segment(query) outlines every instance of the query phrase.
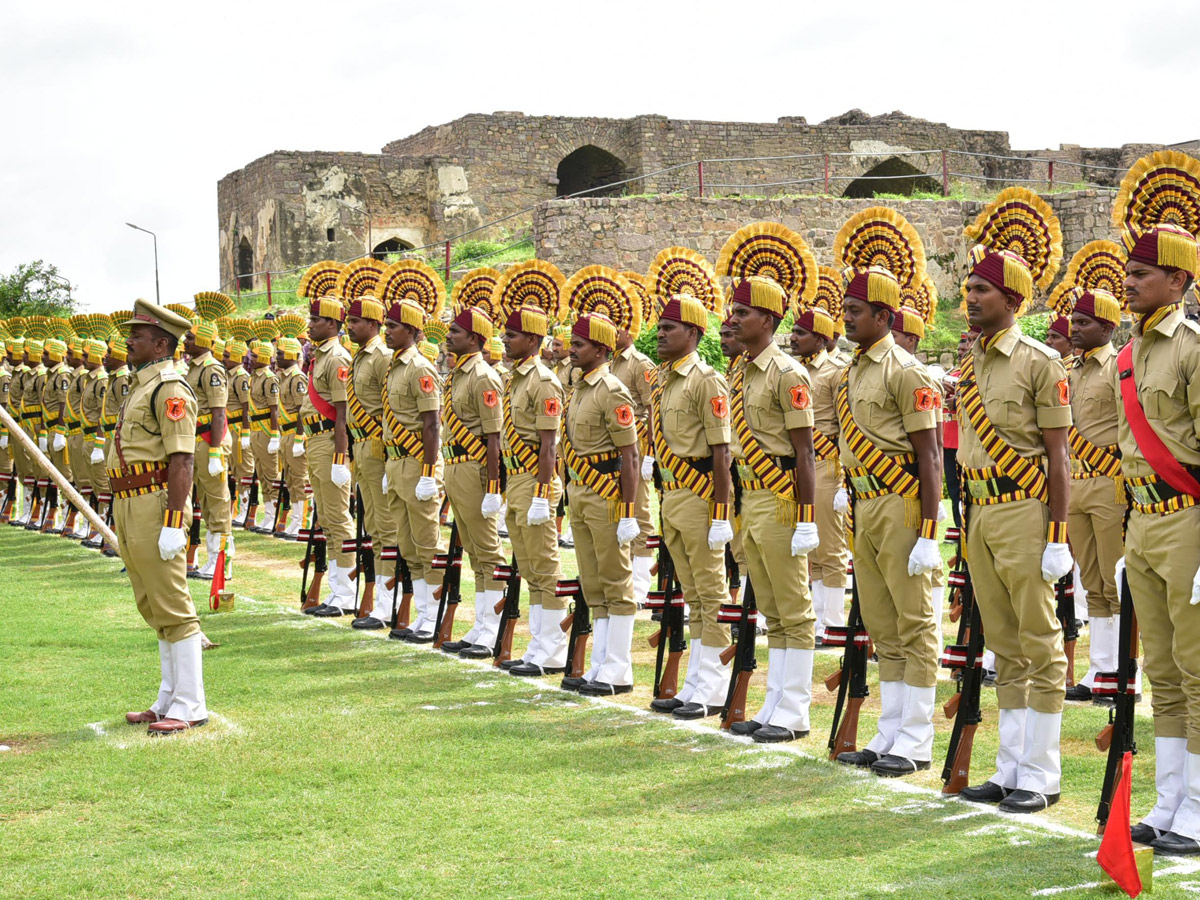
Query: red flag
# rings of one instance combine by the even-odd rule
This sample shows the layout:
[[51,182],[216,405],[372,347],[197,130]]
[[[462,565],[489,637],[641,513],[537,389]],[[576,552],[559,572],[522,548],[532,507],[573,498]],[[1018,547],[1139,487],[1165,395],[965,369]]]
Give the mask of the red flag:
[[219,551],[211,583],[209,603],[211,610],[215,611],[219,609],[220,601],[219,595],[225,586],[226,544],[226,539],[222,537]]
[[1132,753],[1127,751],[1124,755],[1121,772],[1113,791],[1108,819],[1097,857],[1100,867],[1112,878],[1115,883],[1131,897],[1136,897],[1141,893],[1143,885],[1135,860],[1130,832],[1131,779]]

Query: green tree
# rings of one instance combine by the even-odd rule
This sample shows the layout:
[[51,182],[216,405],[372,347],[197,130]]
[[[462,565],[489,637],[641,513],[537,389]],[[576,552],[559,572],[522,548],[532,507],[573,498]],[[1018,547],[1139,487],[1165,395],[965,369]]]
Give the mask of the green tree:
[[35,315],[54,316],[69,316],[75,309],[76,303],[70,292],[67,282],[59,276],[57,267],[39,259],[29,263],[20,263],[11,274],[0,276],[0,318]]

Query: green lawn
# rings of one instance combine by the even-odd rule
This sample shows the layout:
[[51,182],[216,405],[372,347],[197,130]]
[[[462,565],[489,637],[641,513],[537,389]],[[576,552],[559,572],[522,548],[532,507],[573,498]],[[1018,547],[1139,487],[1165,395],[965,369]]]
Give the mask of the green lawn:
[[[2,897],[460,897],[474,892],[489,897],[1007,897],[1100,881],[1091,822],[1104,759],[1089,743],[1105,714],[1089,706],[1069,709],[1064,724],[1064,802],[1039,817],[1007,817],[938,795],[936,771],[905,785],[851,772],[823,761],[830,716],[829,694],[817,687],[812,738],[778,749],[716,735],[713,721],[681,727],[644,711],[652,675],[649,649],[639,651],[637,693],[620,704],[590,701],[556,690],[556,679],[532,683],[348,627],[348,620],[320,621],[298,615],[298,546],[240,534],[236,611],[203,615],[203,630],[222,646],[204,655],[211,724],[182,738],[154,739],[122,722],[125,710],[146,708],[157,687],[156,644],[134,608],[120,565],[62,540],[1,527],[0,745],[0,888]],[[1140,720],[1134,812],[1152,803],[1152,749],[1148,719]],[[1161,859],[1157,866],[1155,896],[1186,896],[1193,864]],[[994,752],[994,696],[990,691],[973,767],[985,778]],[[877,697],[870,698],[860,735],[870,737]],[[940,725],[934,768],[939,769],[950,727]],[[834,669],[836,656],[818,653],[818,678]],[[1067,896],[1101,896],[1101,891],[1080,887]],[[195,593],[202,606],[207,585],[195,582]],[[652,626],[639,623],[638,647]]]

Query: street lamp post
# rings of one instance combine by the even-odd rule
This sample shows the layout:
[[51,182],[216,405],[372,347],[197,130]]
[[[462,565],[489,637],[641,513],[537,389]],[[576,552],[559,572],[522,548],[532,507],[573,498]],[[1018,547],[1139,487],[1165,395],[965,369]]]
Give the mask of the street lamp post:
[[131,223],[124,223],[131,228],[151,235],[153,239],[155,268],[156,296],[156,303],[161,305],[161,299],[159,287],[159,278],[157,252],[157,238],[154,232]]

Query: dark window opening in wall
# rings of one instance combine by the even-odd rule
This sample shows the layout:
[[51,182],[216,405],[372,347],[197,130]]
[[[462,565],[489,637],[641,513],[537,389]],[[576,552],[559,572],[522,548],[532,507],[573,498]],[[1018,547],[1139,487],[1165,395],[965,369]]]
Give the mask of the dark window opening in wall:
[[243,236],[239,243],[237,263],[238,286],[239,290],[250,290],[253,286],[253,279],[252,274],[254,270],[253,248],[247,237]]
[[413,249],[413,245],[397,238],[390,238],[374,246],[371,254],[377,259],[384,259],[390,254],[394,254]]
[[928,177],[918,169],[906,162],[895,157],[891,157],[878,164],[848,185],[843,193],[843,197],[870,199],[879,194],[897,194],[911,197],[916,191],[941,194],[941,184],[933,178]]
[[624,186],[614,186],[605,190],[604,186],[627,179],[630,175],[624,162],[612,154],[593,145],[587,145],[574,151],[563,159],[557,167],[557,196],[562,197],[586,191],[588,197],[607,196],[620,196]]
[[335,239],[335,228],[327,228],[326,233],[326,238],[328,242],[333,242]]

